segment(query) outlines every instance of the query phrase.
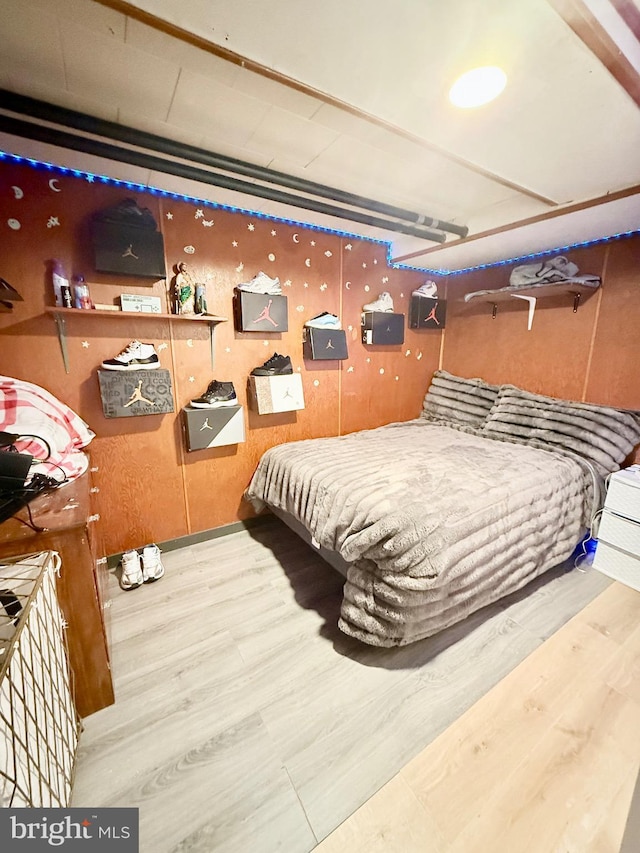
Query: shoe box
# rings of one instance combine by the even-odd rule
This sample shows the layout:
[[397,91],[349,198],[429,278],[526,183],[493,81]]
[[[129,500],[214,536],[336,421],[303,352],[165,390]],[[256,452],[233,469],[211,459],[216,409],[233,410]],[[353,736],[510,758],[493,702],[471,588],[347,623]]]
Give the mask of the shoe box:
[[170,371],[160,368],[129,371],[107,370],[98,370],[99,385],[104,415],[108,418],[127,417],[169,413],[175,411]]
[[286,296],[254,293],[240,290],[236,290],[234,296],[234,314],[237,331],[254,332],[283,332],[288,331],[288,309]]
[[410,303],[409,323],[409,327],[413,329],[443,329],[445,326],[446,314],[446,300],[436,298],[419,296],[412,295]]
[[348,354],[346,334],[344,330],[310,328],[304,327],[303,332],[303,358],[310,360],[342,360],[348,358]]
[[362,312],[362,340],[364,344],[375,345],[399,345],[404,343],[404,332],[405,314],[385,312]]
[[269,376],[250,376],[248,381],[249,403],[250,407],[262,415],[301,410],[305,408],[302,382],[302,378],[299,372],[287,375]]
[[163,237],[161,232],[145,228],[110,222],[94,221],[92,225],[91,233],[94,253],[94,267],[96,271],[155,278],[165,278],[166,272]]
[[245,432],[244,411],[241,405],[236,406],[204,408],[187,406],[182,411],[183,419],[182,423],[187,451],[193,451],[221,446],[237,444],[245,442]]

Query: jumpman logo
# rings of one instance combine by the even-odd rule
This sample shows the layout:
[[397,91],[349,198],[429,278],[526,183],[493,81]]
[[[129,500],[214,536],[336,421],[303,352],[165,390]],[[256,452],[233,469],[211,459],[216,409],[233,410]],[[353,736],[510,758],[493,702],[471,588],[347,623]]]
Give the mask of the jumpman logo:
[[206,429],[213,430],[213,427],[209,425],[207,417],[204,422],[199,431],[202,431]]
[[329,339],[325,348],[328,349],[335,349],[331,341],[331,339]]
[[266,320],[270,322],[276,328],[279,324],[272,319],[270,315],[270,308],[272,304],[273,300],[271,298],[263,309],[260,315],[253,322],[254,324],[259,322],[262,320]]
[[290,388],[288,388],[287,387],[286,392],[283,396],[283,399],[288,397],[292,399],[293,399],[293,395],[290,392]]
[[140,258],[136,255],[135,255],[132,248],[132,244],[130,244],[125,252],[123,253],[121,257],[132,257],[136,259]]
[[434,305],[431,310],[429,314],[425,319],[425,322],[429,322],[427,321],[432,320],[438,325],[440,325],[436,315],[436,306]]
[[148,399],[143,396],[141,391],[142,379],[138,383],[129,400],[124,406],[125,408],[131,405],[136,402],[144,402],[154,407],[155,402]]

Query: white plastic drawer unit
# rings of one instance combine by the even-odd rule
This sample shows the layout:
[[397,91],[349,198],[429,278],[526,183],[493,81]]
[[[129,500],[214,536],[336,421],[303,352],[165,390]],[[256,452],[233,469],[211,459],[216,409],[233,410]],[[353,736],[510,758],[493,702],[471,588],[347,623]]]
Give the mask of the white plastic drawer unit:
[[610,479],[603,511],[598,531],[598,543],[593,564],[596,569],[612,578],[640,591],[640,466],[634,466],[613,474]]
[[609,511],[623,516],[636,522],[640,523],[640,465],[635,465],[617,472],[611,475],[604,506]]

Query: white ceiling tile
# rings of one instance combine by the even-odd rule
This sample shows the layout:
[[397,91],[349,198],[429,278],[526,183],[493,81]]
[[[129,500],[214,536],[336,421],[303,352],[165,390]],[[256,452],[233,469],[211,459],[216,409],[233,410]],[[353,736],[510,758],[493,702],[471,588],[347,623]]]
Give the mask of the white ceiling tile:
[[167,120],[171,124],[182,125],[200,129],[205,137],[209,133],[222,135],[231,145],[244,146],[267,111],[269,106],[236,90],[189,71],[182,71]]
[[272,157],[269,155],[250,151],[243,147],[230,144],[227,140],[214,134],[205,136],[201,141],[200,146],[207,151],[227,157],[232,158],[255,165],[265,167],[269,167],[272,162]]
[[118,110],[116,105],[105,100],[98,102],[90,98],[85,98],[64,90],[45,85],[34,85],[22,80],[15,73],[12,77],[12,91],[72,110],[94,116],[98,118],[110,121],[118,121]]
[[75,94],[98,101],[104,100],[137,112],[146,117],[162,121],[166,119],[178,78],[179,68],[163,59],[151,56],[119,41],[115,38],[91,31],[78,24],[69,23],[65,27],[62,36],[68,89]]
[[[63,21],[81,21],[83,26],[90,29],[121,41],[125,39],[126,15],[92,0],[37,0]],[[29,0],[30,4],[34,0]]]
[[119,124],[161,137],[179,142],[190,146],[201,147],[202,137],[200,133],[194,132],[188,127],[177,126],[144,117],[137,113],[120,108],[118,112],[117,120]]
[[306,118],[313,116],[322,105],[322,101],[256,73],[241,67],[233,85],[239,91]]
[[254,131],[245,146],[248,150],[270,154],[273,158],[284,157],[293,162],[303,166],[310,162],[332,143],[339,136],[336,132],[320,126],[286,110],[272,106]]
[[65,88],[65,79],[63,58],[56,17],[51,13],[18,0],[0,0],[0,17],[2,24],[0,35],[0,73],[14,75],[23,82]]
[[162,31],[142,23],[131,17],[127,19],[126,36],[126,42],[134,48],[164,59],[191,71],[195,72],[212,80],[216,80],[229,86],[233,84],[240,71],[239,66],[235,65],[189,43],[173,37]]

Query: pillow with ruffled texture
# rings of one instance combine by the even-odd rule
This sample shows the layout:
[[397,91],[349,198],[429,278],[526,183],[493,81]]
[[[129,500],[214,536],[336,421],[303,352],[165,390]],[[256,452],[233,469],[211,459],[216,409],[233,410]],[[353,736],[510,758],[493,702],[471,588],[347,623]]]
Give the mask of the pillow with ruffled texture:
[[602,477],[617,470],[640,440],[640,422],[634,414],[610,407],[566,400],[534,394],[510,385],[503,385],[481,433],[488,437],[508,440],[552,450],[559,450],[579,455],[591,462]]
[[469,430],[480,429],[484,424],[498,395],[499,386],[490,385],[479,378],[468,379],[451,374],[443,370],[437,370],[434,374],[430,386],[424,399],[421,417],[431,421]]

